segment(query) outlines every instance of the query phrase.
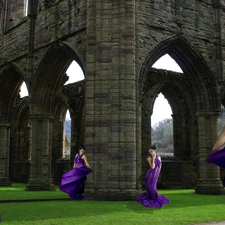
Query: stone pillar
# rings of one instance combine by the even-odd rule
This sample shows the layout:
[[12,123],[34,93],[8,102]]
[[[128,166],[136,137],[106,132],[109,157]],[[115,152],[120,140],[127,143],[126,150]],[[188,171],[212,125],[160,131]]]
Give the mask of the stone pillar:
[[[136,195],[137,189],[137,152],[140,148],[138,140],[140,140],[140,125],[137,129],[137,102],[139,99],[137,96],[137,80],[135,62],[136,57],[135,50],[135,1],[116,1],[116,2],[105,0],[100,1],[95,0],[88,2],[87,16],[87,46],[86,75],[85,136],[85,143],[88,157],[93,168],[93,172],[88,178],[87,184],[87,188],[94,189],[95,193],[104,195],[108,199],[113,196],[112,198]],[[89,186],[88,182],[91,182]]]
[[220,174],[219,167],[213,164],[208,164],[204,161],[210,154],[213,146],[218,136],[217,127],[217,120],[219,115],[219,111],[205,111],[203,112],[197,112],[198,119],[199,137],[199,176],[195,190],[196,193],[201,194],[224,194],[224,188],[220,179]]
[[52,176],[52,123],[52,116],[49,114],[31,114],[30,117],[32,133],[31,144],[31,156],[30,177],[25,190],[39,191],[37,190],[55,190],[53,181]]
[[10,142],[10,126],[7,124],[0,124],[0,186],[11,186],[11,180],[9,177],[9,160]]

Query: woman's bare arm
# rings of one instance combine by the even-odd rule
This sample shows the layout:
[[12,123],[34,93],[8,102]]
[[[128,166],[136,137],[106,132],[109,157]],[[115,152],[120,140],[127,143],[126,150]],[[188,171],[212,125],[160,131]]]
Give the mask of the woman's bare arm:
[[225,126],[223,130],[221,133],[218,137],[212,149],[212,151],[213,153],[217,151],[224,145],[225,141]]
[[[74,161],[73,168],[77,167],[76,166],[76,163]],[[74,159],[76,159],[77,155],[77,153],[75,157]]]
[[155,156],[151,157],[149,156],[147,159],[148,162],[151,168],[154,169],[155,167],[155,162],[154,162],[155,160]]
[[84,161],[86,166],[91,169],[91,168],[88,162],[86,155],[83,155],[82,158]]

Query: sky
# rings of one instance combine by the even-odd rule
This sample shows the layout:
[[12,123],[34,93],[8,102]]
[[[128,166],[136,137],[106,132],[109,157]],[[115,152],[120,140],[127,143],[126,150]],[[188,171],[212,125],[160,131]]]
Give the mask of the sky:
[[[153,113],[151,118],[151,122],[152,126],[159,124],[157,123],[165,119],[170,119],[172,113],[171,108],[168,102],[164,96],[160,93],[156,99],[153,110]],[[159,69],[172,70],[170,71],[181,72],[182,74],[182,71],[178,65],[170,56],[166,54],[166,55],[162,56],[152,67]],[[67,84],[82,80],[84,79],[84,75],[83,72],[78,64],[74,61],[73,61],[68,69],[66,73],[69,76],[69,80],[64,84]],[[21,97],[27,96],[28,94],[26,86],[25,81],[21,87]],[[70,118],[69,113],[67,113],[67,118]]]
[[[172,117],[171,118],[172,113],[171,108],[167,100],[164,96],[164,95],[160,93],[156,99],[153,109],[153,113],[151,117],[151,125],[154,126],[158,124],[161,121],[165,119],[171,119]],[[183,73],[183,72],[176,62],[167,54],[163,56],[152,66],[153,68],[169,70]]]

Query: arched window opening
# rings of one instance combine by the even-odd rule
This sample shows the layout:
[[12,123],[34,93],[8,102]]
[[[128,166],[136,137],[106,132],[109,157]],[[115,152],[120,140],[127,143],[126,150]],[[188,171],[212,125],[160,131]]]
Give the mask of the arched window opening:
[[82,70],[78,63],[75,61],[73,61],[69,67],[66,72],[69,78],[67,82],[66,81],[65,85],[79,81],[84,80],[84,75]]
[[168,54],[164,54],[166,55],[162,56],[159,60],[154,63],[152,67],[158,69],[163,69],[172,71],[177,72],[183,73],[182,69],[179,66],[174,59],[172,59]]
[[23,82],[20,89],[20,96],[21,98],[25,97],[29,95],[28,92],[28,90],[25,82]]
[[27,16],[28,14],[28,0],[24,0],[24,15]]
[[71,149],[71,119],[69,110],[67,110],[66,114],[66,118],[64,124],[64,129],[65,133],[64,131],[63,144],[63,157],[67,159],[70,159]]
[[152,140],[152,144],[156,145],[157,147],[157,152],[162,156],[172,156],[174,155],[173,144],[173,120],[171,116],[172,113],[171,108],[168,102],[165,98],[161,92],[158,97],[156,99],[154,104],[153,113],[151,117],[152,130],[151,134]]
[[27,17],[28,5],[28,0],[24,0],[22,1],[6,1],[4,4],[4,20],[3,25],[4,31],[6,31],[17,25],[23,20],[26,15]]
[[[156,145],[159,153],[162,155],[168,156],[172,156],[174,155],[173,140],[173,120],[171,116],[172,113],[171,108],[168,102],[165,98],[161,92],[157,98],[156,98],[153,109],[153,113],[151,117],[152,131],[152,143]],[[168,54],[164,54],[159,60],[154,63],[152,67],[158,69],[162,69],[176,72],[183,73],[182,69],[179,66],[174,59],[172,59]]]

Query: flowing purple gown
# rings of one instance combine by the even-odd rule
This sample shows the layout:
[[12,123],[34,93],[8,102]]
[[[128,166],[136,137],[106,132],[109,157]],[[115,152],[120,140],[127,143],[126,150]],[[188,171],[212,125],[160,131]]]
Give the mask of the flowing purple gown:
[[76,167],[63,174],[62,179],[60,185],[60,190],[68,194],[72,200],[79,200],[83,199],[82,193],[84,192],[86,177],[89,173],[93,172],[91,169],[85,166],[83,161],[82,159],[82,155],[78,154],[74,161],[76,163]]
[[220,167],[225,168],[225,148],[223,148],[223,149],[212,154],[205,160],[208,163],[213,163]]
[[157,156],[155,159],[155,167],[154,169],[150,168],[147,172],[146,176],[145,181],[146,192],[142,193],[137,196],[136,201],[142,204],[143,206],[148,207],[152,207],[161,208],[163,204],[168,204],[171,202],[163,195],[159,195],[157,191],[157,183],[161,168],[162,164],[162,163]]
[[[205,160],[208,163],[212,163],[220,167],[225,168],[225,148],[223,148],[223,149],[212,154]],[[225,185],[225,176],[222,182],[223,184],[224,187]]]

